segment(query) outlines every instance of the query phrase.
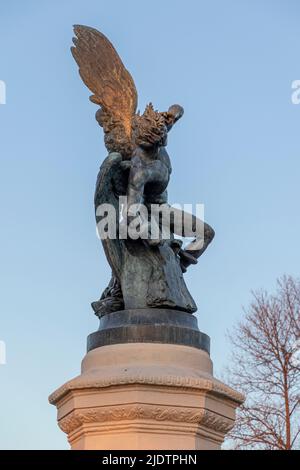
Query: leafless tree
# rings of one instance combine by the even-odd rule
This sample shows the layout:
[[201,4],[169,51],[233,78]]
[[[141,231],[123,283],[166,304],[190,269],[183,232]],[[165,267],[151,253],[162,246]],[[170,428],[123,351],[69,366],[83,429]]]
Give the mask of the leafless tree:
[[253,293],[253,299],[251,305],[245,312],[245,316],[229,336],[232,343],[232,356],[230,367],[229,378],[231,385],[246,394],[246,401],[238,412],[236,424],[229,436],[226,447],[230,446],[236,449],[260,449],[287,450],[300,448],[300,282],[290,276],[285,276],[278,280],[277,292],[273,295],[261,291]]

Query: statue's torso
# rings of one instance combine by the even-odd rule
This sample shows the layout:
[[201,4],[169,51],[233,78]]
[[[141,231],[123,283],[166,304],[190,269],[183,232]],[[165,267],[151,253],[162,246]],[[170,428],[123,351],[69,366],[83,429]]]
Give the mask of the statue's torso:
[[148,202],[155,201],[157,197],[165,193],[169,182],[171,171],[171,166],[170,159],[165,147],[160,147],[160,148],[154,158],[147,158],[142,151],[137,151],[132,158],[132,165],[129,180],[135,187],[139,187],[143,193],[144,199]]

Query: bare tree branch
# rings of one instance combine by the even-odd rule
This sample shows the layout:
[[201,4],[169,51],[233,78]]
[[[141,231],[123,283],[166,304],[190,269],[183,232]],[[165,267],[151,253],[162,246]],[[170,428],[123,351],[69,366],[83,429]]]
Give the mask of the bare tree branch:
[[253,292],[253,299],[249,307],[244,313],[244,318],[229,335],[232,346],[232,356],[230,369],[228,372],[229,384],[245,393],[247,399],[238,411],[236,424],[226,441],[237,449],[277,449],[284,450],[300,448],[300,355],[298,350],[298,361],[294,359],[300,344],[300,282],[290,276],[285,276],[278,280],[276,293],[271,295],[263,291]]

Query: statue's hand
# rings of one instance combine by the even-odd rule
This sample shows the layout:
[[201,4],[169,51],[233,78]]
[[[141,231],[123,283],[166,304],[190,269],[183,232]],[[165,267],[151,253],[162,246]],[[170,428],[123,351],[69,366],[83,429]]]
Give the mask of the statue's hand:
[[148,245],[152,247],[157,246],[159,246],[163,244],[164,240],[158,239],[153,239],[149,238],[144,241],[148,244]]

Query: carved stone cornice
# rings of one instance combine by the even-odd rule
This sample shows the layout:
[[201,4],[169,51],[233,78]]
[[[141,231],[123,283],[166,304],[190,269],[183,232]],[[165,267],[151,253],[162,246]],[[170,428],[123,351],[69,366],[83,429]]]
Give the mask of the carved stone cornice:
[[195,424],[206,428],[217,433],[225,434],[234,426],[234,420],[228,418],[206,409],[202,409],[181,407],[162,407],[151,405],[140,404],[134,405],[107,407],[102,407],[91,409],[76,409],[61,419],[58,424],[63,431],[68,434],[72,433],[85,424],[104,424],[123,421],[142,420],[152,420],[160,422],[167,421],[177,423]]
[[201,390],[212,393],[213,395],[228,399],[239,405],[244,402],[244,396],[230,387],[213,378],[201,377],[197,378],[193,377],[169,376],[132,375],[130,376],[114,376],[102,378],[95,374],[85,374],[77,377],[66,383],[50,395],[49,402],[54,405],[66,395],[69,391],[84,389],[95,389],[115,386],[134,385],[142,385],[165,386]]

